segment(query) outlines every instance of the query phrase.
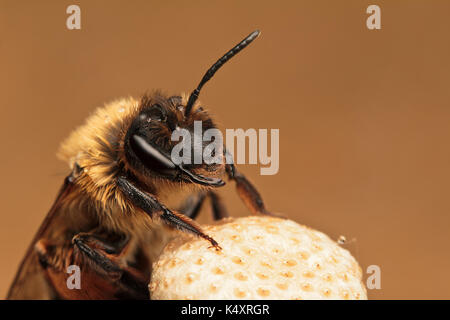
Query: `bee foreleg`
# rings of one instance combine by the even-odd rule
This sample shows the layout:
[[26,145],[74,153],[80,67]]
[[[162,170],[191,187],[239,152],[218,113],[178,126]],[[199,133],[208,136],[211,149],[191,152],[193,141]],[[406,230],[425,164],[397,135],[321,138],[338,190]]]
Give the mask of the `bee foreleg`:
[[190,232],[210,242],[212,246],[219,249],[220,247],[216,241],[201,230],[200,226],[191,219],[181,213],[176,212],[169,209],[158,201],[155,197],[142,191],[135,186],[124,177],[117,177],[117,185],[132,203],[150,216],[158,215],[161,221],[172,227],[180,230],[184,232]]

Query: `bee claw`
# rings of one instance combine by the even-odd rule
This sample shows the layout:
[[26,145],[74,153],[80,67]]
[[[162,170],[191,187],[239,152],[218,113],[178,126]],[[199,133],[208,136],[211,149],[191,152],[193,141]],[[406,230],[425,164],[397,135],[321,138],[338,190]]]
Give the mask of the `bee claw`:
[[212,244],[212,245],[207,248],[209,249],[213,248],[217,251],[221,251],[222,249],[223,248],[219,246],[221,245],[216,244]]
[[222,249],[218,243],[212,238],[209,237],[205,240],[208,240],[211,244],[212,245],[207,248],[209,249],[213,248],[217,250],[215,251],[221,251]]

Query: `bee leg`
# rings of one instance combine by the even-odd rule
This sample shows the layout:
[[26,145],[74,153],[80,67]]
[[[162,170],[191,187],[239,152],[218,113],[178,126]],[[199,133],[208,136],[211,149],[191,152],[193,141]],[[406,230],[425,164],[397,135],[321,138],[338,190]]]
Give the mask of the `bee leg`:
[[79,233],[72,238],[72,243],[76,249],[76,253],[81,253],[83,260],[89,261],[91,266],[95,266],[95,270],[99,273],[104,275],[114,283],[120,289],[116,294],[117,297],[131,298],[136,299],[148,299],[148,277],[129,265],[124,258],[130,249],[129,241],[128,237],[122,237],[118,239],[114,239],[112,242],[101,240],[97,235],[89,233]]
[[146,213],[152,218],[156,214],[165,223],[171,227],[186,232],[192,233],[210,242],[213,247],[220,250],[220,247],[216,241],[201,230],[200,226],[191,219],[181,213],[176,212],[169,209],[158,201],[155,197],[142,191],[135,186],[124,177],[117,177],[117,185],[131,202]]
[[205,200],[207,196],[207,194],[203,192],[199,192],[199,193],[195,195],[189,196],[179,208],[178,210],[186,216],[192,219],[196,219],[201,210],[202,207]]
[[214,220],[220,220],[225,218],[229,216],[228,212],[222,200],[219,195],[215,192],[213,191],[209,191],[208,194],[211,200],[211,203],[213,215]]
[[[46,279],[54,291],[53,298],[72,299],[116,299],[120,298],[131,299],[149,299],[147,286],[149,276],[145,276],[135,269],[128,266],[122,257],[127,251],[127,244],[121,249],[111,244],[102,242],[96,237],[81,233],[74,237],[72,241],[68,240],[57,244],[41,239],[35,244],[35,249]],[[69,267],[78,266],[80,286],[77,290],[68,287]]]
[[78,252],[82,253],[84,258],[88,258],[92,262],[93,262],[99,267],[101,271],[110,275],[115,275],[119,276],[122,272],[122,271],[118,264],[120,257],[124,255],[126,251],[125,246],[122,247],[122,244],[115,245],[106,243],[89,233],[82,232],[75,235],[72,239],[72,243]]
[[191,196],[186,200],[180,208],[179,211],[185,215],[192,219],[196,219],[199,213],[206,198],[209,197],[211,202],[211,206],[214,220],[219,220],[228,217],[228,213],[219,196],[216,192],[212,191],[206,192],[208,193],[201,192],[197,195]]
[[257,190],[245,176],[237,171],[236,167],[232,163],[228,163],[226,166],[226,171],[230,179],[236,181],[236,187],[238,194],[242,200],[250,210],[254,214],[262,214],[274,216],[279,217],[278,215],[272,213],[265,208],[262,198]]

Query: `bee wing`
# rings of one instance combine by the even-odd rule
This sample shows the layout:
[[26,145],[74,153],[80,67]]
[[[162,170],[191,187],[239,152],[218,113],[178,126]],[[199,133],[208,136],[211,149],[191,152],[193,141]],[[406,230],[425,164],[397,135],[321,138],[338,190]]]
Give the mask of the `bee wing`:
[[71,175],[65,179],[64,185],[61,188],[55,201],[36,234],[27,250],[26,254],[21,263],[11,286],[7,295],[7,299],[50,299],[55,297],[54,291],[50,284],[47,282],[46,277],[39,262],[38,256],[34,248],[37,241],[40,239],[50,230],[56,219],[62,212],[61,207],[67,197],[73,190],[74,185],[71,181]]

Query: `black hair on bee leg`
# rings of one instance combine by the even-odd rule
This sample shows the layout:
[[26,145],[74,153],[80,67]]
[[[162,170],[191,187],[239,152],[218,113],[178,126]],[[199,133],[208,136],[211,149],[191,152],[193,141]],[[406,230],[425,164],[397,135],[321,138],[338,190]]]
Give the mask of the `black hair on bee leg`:
[[156,213],[162,221],[171,227],[178,229],[184,232],[190,232],[210,242],[212,246],[217,249],[221,249],[217,242],[212,238],[205,234],[197,224],[191,219],[183,214],[172,211],[162,204],[153,196],[142,191],[124,177],[117,177],[117,185],[131,202],[136,206],[145,212],[151,217]]
[[103,249],[109,247],[109,245],[103,245],[100,240],[96,239],[92,236],[85,233],[79,233],[72,238],[72,242],[81,253],[87,258],[96,264],[103,271],[107,274],[121,274],[121,268],[115,263],[105,256]]
[[[133,268],[123,264],[121,257],[126,248],[121,241],[112,243],[107,243],[99,239],[98,235],[87,233],[79,233],[73,237],[72,241],[69,240],[61,247],[64,252],[63,257],[68,258],[61,263],[58,259],[56,247],[50,243],[42,239],[37,242],[34,248],[36,252],[41,266],[46,275],[50,280],[51,274],[65,274],[68,260],[73,264],[81,266],[82,273],[84,270],[84,262],[89,261],[97,266],[93,270],[103,277],[106,275],[117,287],[116,295],[121,296],[127,299],[148,299],[148,280],[146,276]],[[50,285],[54,291],[54,298],[60,298],[60,289],[57,282]],[[70,250],[73,245],[77,251]]]
[[140,299],[148,299],[148,280],[146,276],[135,269],[123,263],[122,257],[128,249],[128,239],[121,239],[121,241],[115,241],[111,243],[101,240],[95,234],[87,233],[79,233],[73,237],[72,242],[84,257],[96,264],[100,273],[104,273],[118,285],[119,289],[117,295],[125,298]]

